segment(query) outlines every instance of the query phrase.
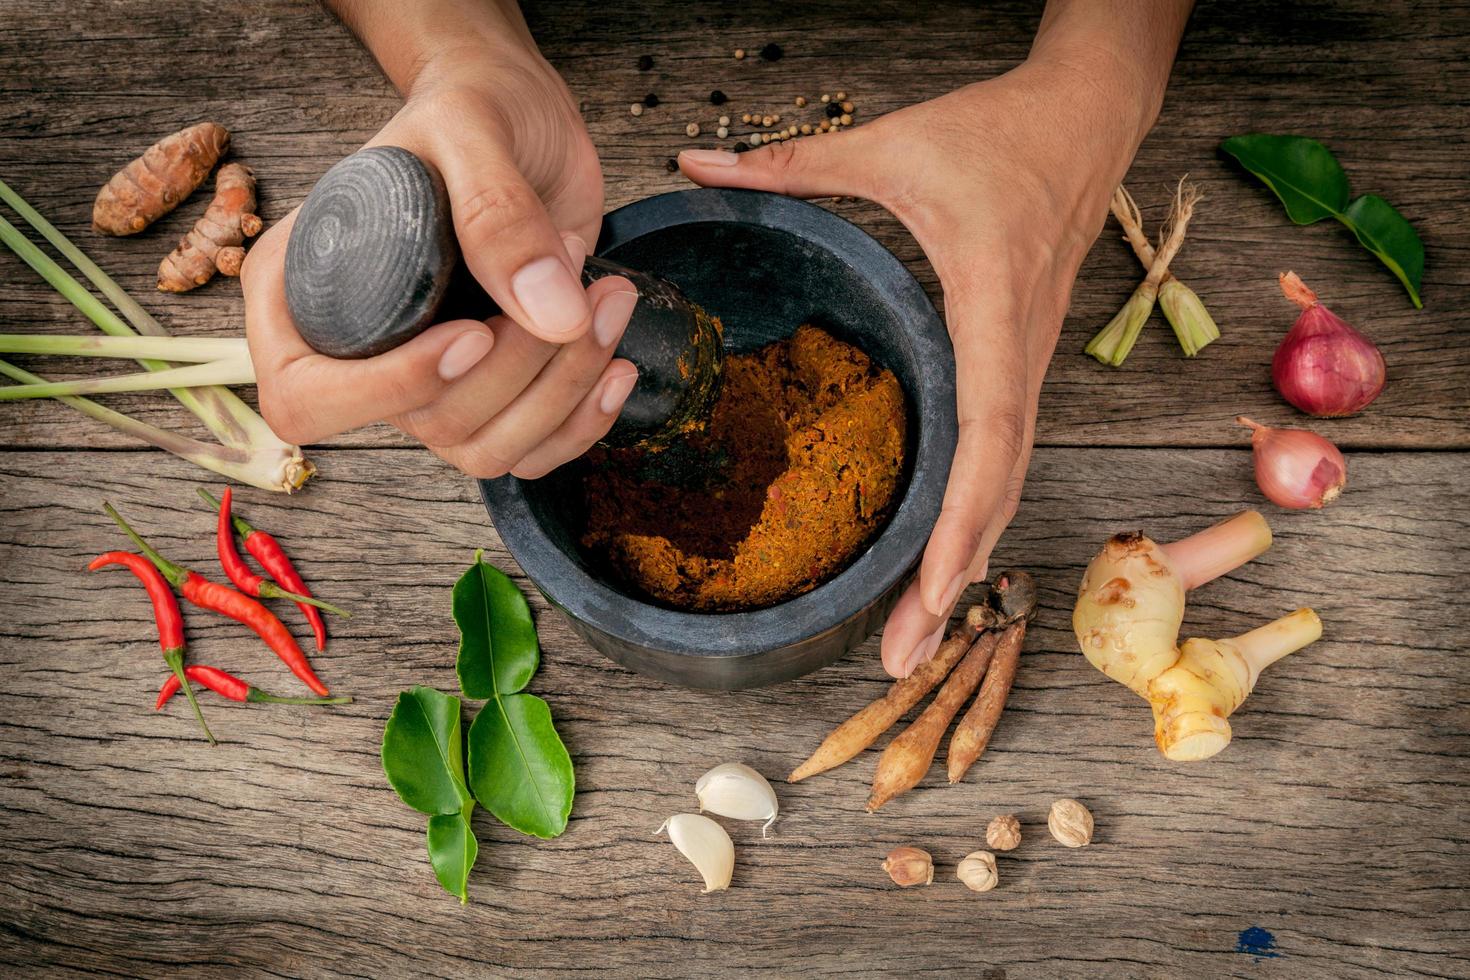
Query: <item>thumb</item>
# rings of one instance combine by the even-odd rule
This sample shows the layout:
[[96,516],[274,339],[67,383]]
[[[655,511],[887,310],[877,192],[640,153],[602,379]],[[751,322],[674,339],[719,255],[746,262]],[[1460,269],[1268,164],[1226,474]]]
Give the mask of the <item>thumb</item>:
[[874,199],[883,159],[872,136],[860,129],[836,131],[778,142],[746,153],[702,149],[681,151],[678,158],[680,169],[689,179],[703,186],[754,189],[798,197],[852,196]]

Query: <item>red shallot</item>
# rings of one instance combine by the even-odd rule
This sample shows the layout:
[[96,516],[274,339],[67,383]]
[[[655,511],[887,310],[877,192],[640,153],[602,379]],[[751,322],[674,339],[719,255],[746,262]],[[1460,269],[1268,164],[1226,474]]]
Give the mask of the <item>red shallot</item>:
[[1263,426],[1241,415],[1235,421],[1252,429],[1252,443],[1256,482],[1265,496],[1280,506],[1292,509],[1316,509],[1333,500],[1341,493],[1346,481],[1345,458],[1332,442],[1310,431]]
[[1275,352],[1272,364],[1273,384],[1285,400],[1307,414],[1319,417],[1339,417],[1354,414],[1372,402],[1384,388],[1386,373],[1385,359],[1373,343],[1320,303],[1315,293],[1292,271],[1280,275],[1280,285],[1284,295],[1303,310]]

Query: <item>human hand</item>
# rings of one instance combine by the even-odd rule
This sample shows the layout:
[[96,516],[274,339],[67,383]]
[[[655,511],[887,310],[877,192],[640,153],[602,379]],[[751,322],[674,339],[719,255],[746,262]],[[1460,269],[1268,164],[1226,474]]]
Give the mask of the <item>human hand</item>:
[[567,88],[526,38],[511,35],[470,45],[460,42],[414,61],[404,106],[367,145],[396,145],[410,150],[442,172],[448,191],[457,239],[469,270],[504,313],[487,321],[458,320],[437,324],[395,350],[364,360],[337,360],[317,353],[302,340],[291,321],[284,290],[284,254],[295,212],[268,230],[251,249],[243,270],[247,330],[264,417],[279,435],[295,443],[309,442],[384,419],[423,441],[434,453],[470,475],[538,477],[581,453],[610,429],[638,374],[630,362],[612,356],[637,300],[636,289],[625,277],[605,277],[584,291],[580,282],[581,265],[597,236],[604,202],[598,158]]
[[939,277],[956,362],[959,438],[942,510],[923,556],[918,578],[901,597],[884,629],[881,660],[889,673],[900,678],[934,655],[957,600],[967,585],[985,577],[989,554],[1019,505],[1033,438],[1039,391],[1067,309],[1072,281],[1106,217],[1110,194],[1121,178],[1152,115],[1145,105],[1130,113],[1127,99],[1098,80],[1106,77],[1068,60],[1049,64],[1038,58],[1004,75],[887,115],[854,129],[788,141],[740,155],[708,150],[685,151],[678,160],[685,175],[703,185],[760,189],[802,197],[855,196],[874,200],[895,214],[916,237]]

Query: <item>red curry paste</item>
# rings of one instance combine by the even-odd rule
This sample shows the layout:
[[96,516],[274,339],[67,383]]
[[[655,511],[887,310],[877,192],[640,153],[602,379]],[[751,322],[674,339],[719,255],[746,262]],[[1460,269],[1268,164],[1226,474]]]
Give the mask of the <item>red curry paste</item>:
[[589,516],[583,544],[602,554],[629,584],[666,605],[698,611],[728,611],[768,606],[812,589],[848,563],[886,519],[903,466],[906,423],[903,392],[891,371],[877,369],[863,352],[808,324],[789,337],[748,354],[726,356],[722,387],[708,424],[661,450],[595,448],[588,456],[591,468],[585,483]]

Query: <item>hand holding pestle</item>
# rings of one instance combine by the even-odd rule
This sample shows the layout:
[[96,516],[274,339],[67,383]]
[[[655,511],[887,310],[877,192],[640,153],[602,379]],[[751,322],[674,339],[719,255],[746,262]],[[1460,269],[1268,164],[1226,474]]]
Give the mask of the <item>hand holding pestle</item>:
[[[332,166],[309,193],[289,237],[285,262],[287,302],[299,333],[317,351],[339,359],[369,357],[395,348],[446,317],[445,310],[484,319],[499,312],[461,263],[444,182],[436,170],[405,148],[381,146],[360,150]],[[721,355],[718,322],[664,281],[589,255],[581,272],[584,284],[614,273],[631,279],[640,296],[616,354],[637,366],[639,377],[606,441],[609,445],[657,444],[707,415],[718,389]]]

